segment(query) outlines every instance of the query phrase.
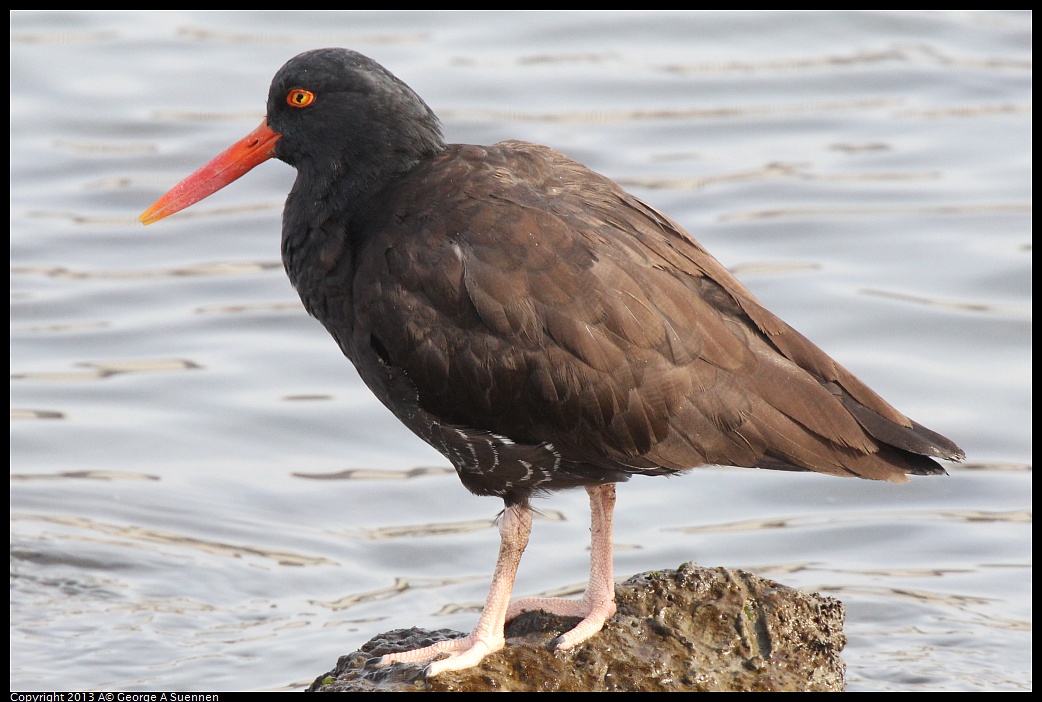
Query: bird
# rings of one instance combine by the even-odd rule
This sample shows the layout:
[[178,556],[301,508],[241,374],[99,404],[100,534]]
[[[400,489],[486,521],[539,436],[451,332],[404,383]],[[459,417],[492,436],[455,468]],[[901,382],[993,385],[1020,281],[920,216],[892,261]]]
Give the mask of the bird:
[[[708,464],[807,472],[896,482],[946,472],[934,459],[958,461],[966,456],[954,442],[906,417],[823,351],[767,309],[681,225],[610,180],[547,146],[512,140],[484,146],[446,143],[439,119],[419,95],[378,62],[347,48],[324,48],[297,54],[276,73],[269,88],[265,118],[256,129],[172,189],[139,217],[148,225],[200,201],[272,157],[298,171],[283,211],[281,250],[284,267],[307,312],[322,324],[374,394],[404,425],[451,461],[464,487],[476,495],[501,497],[500,548],[487,600],[473,632],[460,638],[381,657],[379,665],[402,663],[422,666],[426,676],[473,667],[505,645],[504,624],[526,610],[540,609],[581,620],[550,643],[557,650],[572,650],[595,635],[615,613],[612,543],[615,485],[635,475],[670,476]],[[510,603],[515,576],[532,527],[532,500],[564,488],[585,488],[591,505],[590,577],[582,599],[524,598]]]

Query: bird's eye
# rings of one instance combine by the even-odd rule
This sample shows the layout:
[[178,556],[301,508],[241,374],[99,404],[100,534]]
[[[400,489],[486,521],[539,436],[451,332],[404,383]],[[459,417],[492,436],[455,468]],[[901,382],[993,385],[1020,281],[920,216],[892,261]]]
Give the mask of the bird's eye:
[[314,101],[315,97],[314,93],[303,89],[293,89],[287,94],[286,101],[291,107],[302,108],[309,106]]

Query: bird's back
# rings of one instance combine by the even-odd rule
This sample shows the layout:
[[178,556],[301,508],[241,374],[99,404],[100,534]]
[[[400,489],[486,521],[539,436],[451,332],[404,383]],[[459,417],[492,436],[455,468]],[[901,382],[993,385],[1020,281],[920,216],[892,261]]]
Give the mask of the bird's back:
[[[926,456],[957,458],[963,454],[952,442],[908,419],[796,331],[765,309],[736,279],[677,224],[596,173],[546,147],[513,141],[486,147],[451,145],[444,154],[419,164],[384,190],[354,240],[352,291],[322,319],[375,392],[411,428],[459,465],[474,462],[469,488],[482,493],[518,492],[624,479],[630,473],[667,473],[707,464],[802,470],[896,481],[944,470]],[[349,334],[336,317],[351,318]]]

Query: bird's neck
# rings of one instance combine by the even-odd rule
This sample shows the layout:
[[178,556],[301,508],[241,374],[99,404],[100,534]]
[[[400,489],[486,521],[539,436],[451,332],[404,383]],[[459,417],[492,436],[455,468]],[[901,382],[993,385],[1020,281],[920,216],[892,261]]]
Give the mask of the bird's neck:
[[[290,281],[298,293],[307,311],[323,323],[335,313],[330,308],[330,286],[335,282],[340,294],[350,296],[353,276],[353,256],[351,236],[352,215],[336,196],[337,184],[333,181],[320,188],[309,187],[303,175],[298,173],[297,181],[287,198],[283,216],[283,227],[281,247],[284,266]],[[349,298],[344,306],[344,311],[351,308]]]
[[285,203],[281,249],[285,270],[309,314],[319,320],[344,348],[353,328],[353,290],[357,253],[364,244],[369,229],[366,225],[379,198],[379,193],[399,176],[395,173],[327,172],[317,179],[314,173],[298,170],[298,177]]

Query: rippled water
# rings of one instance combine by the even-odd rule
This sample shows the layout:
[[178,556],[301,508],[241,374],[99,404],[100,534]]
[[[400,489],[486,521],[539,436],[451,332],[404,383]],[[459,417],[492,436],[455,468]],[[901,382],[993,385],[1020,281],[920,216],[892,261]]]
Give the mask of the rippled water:
[[[897,486],[809,475],[706,468],[676,479],[638,478],[620,488],[616,530],[618,576],[688,562],[741,568],[843,599],[848,611],[846,659],[851,690],[1016,690],[1031,689],[1031,14],[1023,12],[788,13],[16,12],[11,15],[11,689],[298,689],[378,631],[409,625],[470,629],[485,595],[498,543],[490,524],[502,505],[466,493],[444,459],[409,434],[374,400],[318,324],[305,315],[279,263],[280,209],[294,172],[275,161],[188,212],[144,230],[135,217],[162,192],[260,122],[269,79],[284,61],[304,49],[340,44],[373,56],[414,87],[442,117],[450,140],[483,143],[514,137],[549,144],[620,182],[685,225],[768,305],[914,418],[958,441],[970,457],[948,475]],[[514,594],[582,589],[589,514],[581,490],[544,499]]]

